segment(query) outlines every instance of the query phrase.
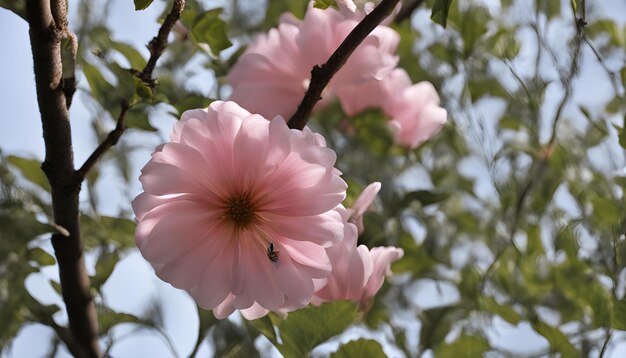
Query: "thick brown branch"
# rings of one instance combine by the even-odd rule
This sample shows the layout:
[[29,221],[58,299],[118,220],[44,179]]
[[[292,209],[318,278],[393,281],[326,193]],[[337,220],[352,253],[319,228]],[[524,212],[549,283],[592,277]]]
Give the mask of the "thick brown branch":
[[[157,35],[150,42],[148,46],[151,55],[146,65],[142,71],[136,74],[140,79],[150,86],[153,86],[152,74],[158,60],[163,53],[167,46],[167,39],[170,32],[177,20],[179,19],[185,4],[185,0],[175,0],[171,10],[165,19]],[[110,148],[116,144],[125,130],[125,116],[130,107],[129,103],[124,99],[121,104],[121,109],[120,114],[117,119],[116,128],[109,132],[104,140],[94,151],[76,173],[76,177],[78,181],[78,186],[83,181],[90,170],[97,162]]]
[[[54,220],[56,224],[66,229],[70,236],[55,234],[51,238],[58,264],[63,298],[67,311],[70,330],[76,344],[72,352],[79,357],[96,357],[100,355],[96,310],[91,297],[89,278],[85,269],[82,245],[80,238],[78,203],[79,186],[75,185],[71,133],[66,95],[62,83],[61,41],[66,30],[66,20],[54,16],[65,16],[65,9],[51,8],[50,0],[27,0],[27,17],[33,57],[37,96],[42,123],[46,154],[42,167],[50,183],[51,189]],[[54,1],[57,5],[62,2]]]
[[303,129],[307,122],[315,105],[321,98],[322,92],[332,78],[346,62],[349,57],[361,43],[395,8],[400,0],[384,0],[357,25],[329,58],[325,64],[314,66],[311,72],[311,80],[307,91],[296,111],[288,122],[289,127],[293,129]]

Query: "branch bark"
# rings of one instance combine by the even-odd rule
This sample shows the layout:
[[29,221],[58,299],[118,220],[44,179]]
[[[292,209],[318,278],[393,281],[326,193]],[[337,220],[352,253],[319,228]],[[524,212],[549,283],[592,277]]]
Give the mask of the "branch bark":
[[349,57],[361,43],[395,8],[400,0],[384,0],[355,27],[330,57],[325,64],[314,66],[311,72],[311,80],[308,88],[297,110],[289,120],[288,123],[289,128],[302,130],[306,124],[316,103],[321,99],[321,94],[332,78],[346,62]]
[[65,1],[55,1],[54,11],[49,0],[28,0],[27,5],[27,18],[33,58],[38,103],[42,122],[46,153],[42,168],[50,182],[54,220],[56,224],[66,229],[70,236],[66,237],[58,233],[52,235],[52,243],[58,263],[62,293],[68,315],[70,330],[77,344],[73,353],[80,357],[98,357],[101,353],[98,340],[98,330],[96,310],[90,292],[89,278],[85,269],[82,243],[80,239],[78,201],[80,186],[76,184],[73,160],[71,132],[66,94],[63,88],[63,80],[61,50],[61,41],[67,29],[66,10],[59,5]]
[[[124,122],[125,115],[130,106],[122,101],[122,108],[116,127],[98,147],[78,171],[74,170],[71,130],[68,110],[75,87],[68,79],[73,79],[73,71],[64,74],[63,59],[74,64],[75,58],[63,58],[62,39],[76,40],[67,28],[67,9],[65,0],[28,0],[26,10],[34,67],[38,103],[41,116],[46,153],[42,168],[50,182],[54,220],[54,224],[64,229],[65,235],[58,233],[52,235],[52,243],[59,268],[62,293],[69,319],[69,331],[63,331],[62,338],[75,357],[98,357],[102,354],[99,344],[97,314],[90,290],[89,276],[86,272],[79,223],[79,194],[81,184],[89,170],[106,151],[117,142],[125,129]],[[174,24],[181,15],[185,0],[175,0],[172,10],[166,18],[157,35],[149,44],[151,56],[146,66],[138,76],[153,87],[152,73],[157,61],[167,46],[167,38]],[[74,57],[76,52],[74,47],[64,55]]]
[[[154,69],[158,60],[165,50],[167,46],[167,39],[175,23],[179,19],[185,4],[185,0],[175,0],[171,10],[166,17],[157,35],[148,43],[148,48],[151,54],[149,59],[146,65],[142,71],[135,74],[150,87],[155,87],[155,82],[152,77]],[[125,130],[125,117],[127,112],[131,107],[127,101],[123,100],[121,104],[121,110],[116,122],[116,126],[99,145],[80,168],[76,171],[76,175],[79,185],[83,181],[90,170],[97,162],[110,148],[116,144]]]

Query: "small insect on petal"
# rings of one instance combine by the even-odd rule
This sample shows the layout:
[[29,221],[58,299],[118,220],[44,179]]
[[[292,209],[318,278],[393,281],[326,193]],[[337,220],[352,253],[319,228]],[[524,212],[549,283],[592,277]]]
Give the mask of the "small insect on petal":
[[271,262],[278,262],[279,258],[279,255],[280,251],[274,249],[274,244],[271,242],[270,242],[267,249],[267,255]]

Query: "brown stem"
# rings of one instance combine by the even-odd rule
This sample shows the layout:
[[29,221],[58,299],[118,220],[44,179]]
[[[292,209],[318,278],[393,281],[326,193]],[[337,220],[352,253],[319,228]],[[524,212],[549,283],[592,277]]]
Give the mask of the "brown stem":
[[175,0],[171,10],[165,19],[157,35],[149,42],[148,47],[151,55],[140,76],[141,79],[148,83],[152,81],[152,73],[158,60],[167,46],[167,39],[175,23],[179,19],[185,4],[185,0]]
[[[53,11],[49,0],[29,0],[27,4],[27,17],[32,50],[38,103],[42,122],[46,153],[42,168],[50,182],[54,220],[56,224],[66,229],[70,236],[64,236],[58,233],[52,235],[52,243],[58,263],[63,298],[67,310],[70,330],[76,343],[72,353],[80,357],[98,357],[101,353],[98,340],[98,330],[96,310],[90,294],[89,278],[85,269],[82,244],[80,240],[78,198],[80,188],[76,183],[73,162],[71,131],[65,91],[63,89],[61,51],[61,42],[67,26],[65,10],[57,6]],[[55,6],[65,2],[55,1]]]
[[[179,19],[185,4],[185,0],[175,0],[171,10],[165,19],[157,35],[152,39],[148,45],[151,55],[144,69],[136,75],[149,86],[154,87],[154,81],[151,76],[158,60],[163,53],[167,46],[167,38],[175,23]],[[116,126],[99,145],[80,168],[76,171],[76,175],[79,185],[84,179],[91,169],[97,162],[110,148],[116,144],[125,130],[125,117],[128,111],[131,107],[127,101],[123,100],[121,104],[121,110],[116,122]]]
[[[68,347],[75,357],[100,357],[101,353],[98,338],[98,327],[96,310],[90,292],[90,282],[85,268],[82,243],[80,238],[78,198],[81,184],[88,172],[103,154],[118,141],[125,128],[124,123],[125,116],[130,106],[123,100],[116,127],[98,147],[78,171],[74,171],[71,131],[68,108],[74,91],[64,78],[62,60],[62,40],[68,38],[66,0],[28,0],[27,5],[27,18],[33,57],[37,96],[41,116],[46,153],[42,168],[50,182],[54,220],[55,224],[65,229],[65,235],[58,233],[52,235],[52,243],[58,263],[63,297],[68,315],[71,341],[65,332],[64,342],[72,342]],[[150,43],[151,58],[139,77],[147,83],[153,83],[151,76],[157,61],[167,45],[167,36],[178,19],[184,6],[184,0],[175,0],[172,10],[166,18],[158,34]]]
[[92,153],[80,168],[76,171],[77,179],[80,183],[83,181],[87,174],[96,163],[112,146],[116,144],[125,130],[125,117],[130,107],[126,101],[124,100],[121,105],[121,110],[116,123],[116,127],[108,133],[106,137]]
[[322,92],[332,78],[346,62],[349,57],[367,36],[393,11],[399,0],[384,0],[355,27],[330,57],[325,64],[314,66],[311,72],[311,80],[308,89],[299,105],[297,110],[288,121],[288,126],[293,129],[298,129],[302,130],[306,124],[316,103],[321,99]]

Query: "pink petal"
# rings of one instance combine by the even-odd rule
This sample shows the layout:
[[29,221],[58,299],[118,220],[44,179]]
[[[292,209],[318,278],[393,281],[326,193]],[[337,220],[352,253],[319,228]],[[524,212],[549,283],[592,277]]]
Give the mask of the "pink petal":
[[[341,217],[336,211],[332,210],[319,215],[305,216],[285,216],[268,213],[263,214],[263,218],[267,221],[267,225],[272,231],[278,235],[294,240],[310,241],[325,247],[342,239],[344,235],[344,226],[342,222]],[[310,228],[315,226],[316,230],[310,230]]]
[[371,250],[370,254],[373,260],[373,270],[365,288],[363,299],[367,300],[375,295],[382,286],[385,275],[391,274],[390,267],[391,263],[400,259],[403,255],[403,249],[392,247],[376,247]]
[[167,263],[189,247],[195,246],[204,233],[210,229],[210,223],[216,219],[218,214],[215,212],[207,211],[201,202],[183,200],[167,203],[156,208],[144,216],[143,220],[138,223],[136,230],[136,238],[137,244],[143,256],[152,263]]
[[254,320],[262,317],[266,315],[270,311],[257,303],[255,303],[249,308],[241,310],[241,313],[243,317],[249,320]]
[[302,266],[301,270],[306,270],[309,276],[317,279],[326,277],[331,271],[331,267],[328,256],[324,248],[316,244],[310,242],[285,239],[281,239],[280,243],[283,248],[285,253],[296,263]]

